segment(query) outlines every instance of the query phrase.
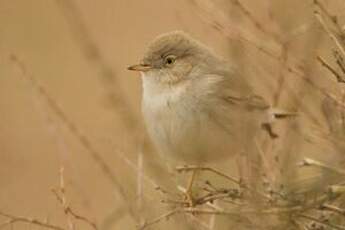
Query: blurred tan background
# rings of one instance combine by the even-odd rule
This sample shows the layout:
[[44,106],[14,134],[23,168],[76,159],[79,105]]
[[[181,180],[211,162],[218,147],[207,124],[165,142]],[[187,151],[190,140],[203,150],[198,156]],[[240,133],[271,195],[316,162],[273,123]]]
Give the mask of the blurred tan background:
[[[66,219],[61,206],[52,193],[51,188],[59,186],[59,171],[62,164],[65,169],[66,193],[69,204],[80,214],[88,217],[104,229],[135,229],[135,222],[126,208],[128,201],[135,203],[138,195],[137,179],[138,156],[143,150],[144,134],[140,110],[141,84],[139,75],[126,71],[127,66],[138,62],[148,42],[160,33],[178,29],[188,32],[201,41],[214,48],[216,52],[228,58],[235,55],[242,56],[235,61],[241,63],[259,92],[270,101],[274,101],[273,93],[279,88],[279,72],[283,67],[248,44],[230,40],[206,17],[214,12],[218,18],[233,22],[229,27],[262,45],[269,47],[281,55],[281,51],[246,19],[237,6],[229,1],[215,1],[205,7],[218,9],[209,12],[198,9],[198,3],[185,0],[168,1],[154,0],[147,1],[121,0],[108,1],[74,0],[35,0],[31,1],[13,0],[2,0],[0,4],[0,210],[21,216],[35,217],[62,226],[67,226]],[[311,67],[316,51],[328,55],[326,47],[331,43],[314,22],[312,1],[268,1],[256,1],[241,1],[277,40],[291,39],[286,49],[288,60],[297,60],[302,65]],[[320,127],[328,130],[319,105],[322,96],[302,89],[301,80],[290,76],[290,89],[294,89],[296,94],[291,97],[291,91],[283,89],[278,104],[288,109],[299,109],[296,100],[302,95],[304,105],[320,122]],[[115,187],[89,153],[90,152],[56,111],[51,108],[52,104],[40,93],[27,76],[31,76],[50,96],[71,123],[76,126],[82,137],[86,137],[114,174],[123,191]],[[325,1],[333,12],[341,17],[345,9],[344,2],[339,1]],[[160,203],[153,185],[145,185],[144,191],[148,201]],[[321,77],[316,81],[336,94],[339,90],[338,83],[326,80]],[[40,227],[17,223],[4,229],[37,229]],[[144,162],[149,165],[154,154],[144,155]],[[324,70],[315,67],[312,75],[319,76]],[[87,225],[78,223],[81,229],[92,229]],[[244,49],[247,55],[241,55]]]
[[[52,222],[64,223],[64,216],[60,206],[49,189],[59,184],[59,169],[62,161],[66,168],[67,186],[68,197],[75,208],[85,215],[100,222],[123,204],[121,198],[105,178],[100,169],[88,155],[80,144],[68,131],[61,122],[48,108],[45,101],[31,88],[30,83],[26,81],[17,65],[10,61],[10,55],[14,54],[25,64],[27,73],[40,82],[69,117],[93,143],[117,176],[135,177],[133,171],[118,158],[115,152],[121,151],[135,161],[138,148],[128,141],[129,136],[136,135],[126,129],[111,106],[100,80],[98,66],[91,63],[85,57],[78,43],[58,1],[11,1],[0,2],[0,54],[1,131],[0,146],[0,207],[6,211],[20,215],[48,219]],[[184,29],[197,34],[199,38],[217,45],[222,38],[202,23],[186,1],[74,1],[75,5],[78,9],[90,35],[107,63],[115,73],[117,83],[112,88],[121,90],[121,96],[135,113],[136,118],[141,120],[140,107],[141,84],[139,76],[126,70],[127,66],[138,62],[147,43],[155,36],[161,33],[177,29]],[[28,225],[17,224],[14,229],[29,229]],[[134,229],[133,223],[127,229]]]

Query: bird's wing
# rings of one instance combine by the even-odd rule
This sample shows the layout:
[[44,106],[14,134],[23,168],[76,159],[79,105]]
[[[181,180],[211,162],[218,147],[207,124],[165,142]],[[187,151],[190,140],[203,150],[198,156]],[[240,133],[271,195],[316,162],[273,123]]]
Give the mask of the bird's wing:
[[235,104],[241,105],[251,110],[255,109],[264,110],[269,109],[270,105],[266,102],[264,98],[260,96],[255,94],[250,86],[244,77],[237,73],[233,71],[227,71],[223,73],[222,80],[218,84],[218,95],[224,100],[230,103]]
[[234,92],[228,92],[224,95],[223,95],[225,100],[229,102],[229,103],[238,104],[244,105],[246,108],[251,109],[255,109],[264,110],[269,109],[269,106],[265,100],[260,96],[253,94],[244,95],[238,96],[234,96],[236,95],[232,93]]
[[259,157],[254,140],[259,133],[261,127],[262,121],[266,115],[266,111],[269,107],[269,104],[261,97],[253,93],[253,91],[248,83],[239,75],[233,75],[231,72],[226,74],[222,74],[222,79],[217,82],[216,90],[215,94],[217,98],[216,102],[211,108],[210,115],[211,121],[227,134],[228,142],[231,143],[231,148],[228,152],[234,152],[245,157],[246,168],[244,174],[245,178],[251,174],[260,175],[258,168]]
[[239,76],[232,74],[232,72],[223,71],[212,75],[207,76],[208,80],[207,82],[213,84],[207,84],[208,90],[213,94],[212,98],[214,98],[207,108],[212,118],[217,124],[230,133],[245,129],[245,127],[254,125],[259,126],[266,115],[266,110],[269,109],[269,104],[261,97],[253,93],[253,91],[247,82]]

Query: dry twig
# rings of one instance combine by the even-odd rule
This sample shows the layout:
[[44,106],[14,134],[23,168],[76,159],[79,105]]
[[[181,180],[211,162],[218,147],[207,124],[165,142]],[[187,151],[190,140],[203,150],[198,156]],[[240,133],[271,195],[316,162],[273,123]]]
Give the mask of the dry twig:
[[[111,183],[114,187],[125,200],[128,200],[127,196],[122,186],[118,180],[114,173],[104,160],[100,153],[96,149],[92,143],[88,138],[77,126],[74,122],[70,120],[68,116],[58,104],[50,95],[42,85],[38,83],[32,75],[28,74],[25,66],[23,62],[14,55],[10,55],[10,60],[16,65],[17,65],[22,72],[22,76],[30,83],[32,87],[47,103],[49,107],[58,117],[68,129],[70,132],[79,142],[87,151],[91,157],[97,164],[101,169],[103,173],[106,177]],[[133,218],[135,217],[134,212],[129,207],[129,212]]]
[[59,189],[52,189],[52,191],[56,197],[57,199],[61,204],[63,208],[65,214],[67,218],[68,224],[71,230],[75,229],[73,222],[73,218],[84,222],[91,226],[94,230],[98,230],[97,225],[92,221],[87,218],[76,213],[69,205],[67,201],[66,194],[64,175],[64,169],[65,168],[61,167],[60,172],[60,185]]
[[225,174],[214,169],[209,167],[195,166],[188,165],[184,166],[180,166],[175,169],[179,172],[185,172],[198,170],[203,171],[208,171],[214,173],[231,181],[236,184],[241,185],[241,181],[237,179]]
[[314,14],[317,19],[322,26],[322,27],[327,34],[331,39],[340,51],[343,56],[345,57],[345,49],[343,45],[339,40],[336,34],[331,31],[331,30],[320,13],[318,12],[314,12]]
[[64,16],[67,22],[70,27],[71,32],[84,55],[100,72],[99,76],[102,84],[107,94],[111,100],[113,107],[123,112],[116,114],[121,116],[121,119],[129,130],[135,130],[138,126],[138,119],[134,116],[135,114],[131,109],[128,102],[126,96],[125,98],[126,93],[120,88],[115,72],[102,55],[101,51],[92,36],[86,24],[83,19],[82,14],[75,1],[69,0],[70,1],[62,0],[56,0],[56,2]]
[[160,216],[149,222],[146,222],[137,229],[142,230],[148,227],[158,223],[165,219],[167,219],[172,216],[180,212],[180,210],[178,209],[174,209],[176,210],[173,210]]
[[321,65],[331,72],[336,78],[338,82],[343,83],[345,83],[345,79],[343,79],[343,78],[331,65],[327,63],[325,59],[324,60],[321,56],[317,56],[317,59]]
[[0,211],[0,216],[2,216],[9,219],[10,220],[0,225],[0,228],[2,228],[14,223],[20,222],[35,225],[40,227],[45,228],[56,230],[67,230],[57,225],[53,225],[49,223],[33,218],[17,216],[13,215]]
[[345,230],[345,227],[343,226],[337,225],[327,222],[325,222],[321,220],[320,219],[309,215],[304,214],[300,214],[296,216],[299,218],[301,218],[313,221],[314,222],[321,224],[325,226],[331,227],[331,228],[339,230]]
[[340,208],[332,205],[327,204],[323,204],[320,208],[323,210],[327,210],[333,212],[334,212],[343,216],[345,216],[345,209]]
[[300,166],[312,166],[322,168],[322,169],[330,171],[338,174],[341,175],[345,176],[345,171],[341,169],[331,166],[325,164],[321,162],[314,160],[310,158],[304,158],[302,162],[299,163]]

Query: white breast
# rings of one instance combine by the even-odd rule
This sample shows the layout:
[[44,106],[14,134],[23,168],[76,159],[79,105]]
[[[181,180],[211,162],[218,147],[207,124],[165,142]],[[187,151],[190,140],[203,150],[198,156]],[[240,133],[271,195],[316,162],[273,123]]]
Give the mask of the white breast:
[[218,125],[210,120],[209,114],[203,110],[202,106],[198,102],[199,98],[195,98],[196,95],[191,91],[192,82],[184,82],[169,86],[167,85],[164,86],[147,77],[143,77],[143,97],[142,108],[144,115],[147,129],[151,138],[157,147],[160,153],[171,158],[194,164],[208,160],[212,160],[220,156],[228,153],[231,148],[229,146],[231,140],[227,133]]

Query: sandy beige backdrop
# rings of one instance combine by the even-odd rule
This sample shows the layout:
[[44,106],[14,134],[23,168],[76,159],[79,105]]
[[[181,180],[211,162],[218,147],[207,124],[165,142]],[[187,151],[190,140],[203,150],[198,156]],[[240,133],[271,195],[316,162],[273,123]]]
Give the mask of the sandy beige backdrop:
[[[127,213],[126,202],[136,203],[138,189],[136,185],[138,153],[142,151],[142,142],[145,136],[142,130],[142,118],[140,113],[141,83],[138,74],[126,71],[126,67],[139,61],[146,44],[158,34],[177,29],[186,31],[215,49],[220,54],[229,58],[230,52],[241,53],[241,49],[236,51],[221,32],[208,23],[207,13],[200,11],[192,1],[180,0],[175,1],[155,0],[146,1],[128,0],[99,1],[85,0],[2,0],[0,4],[0,210],[17,215],[46,219],[51,223],[66,226],[66,217],[50,189],[59,185],[59,171],[62,164],[65,168],[65,176],[68,201],[74,209],[106,229],[135,229],[135,222]],[[322,46],[324,37],[314,26],[312,1],[247,1],[242,1],[267,28],[277,34],[278,40],[291,36],[292,41],[288,48],[290,55],[308,66],[311,57],[317,51],[323,52]],[[266,80],[279,75],[279,66],[259,52],[248,53],[252,64],[257,64],[258,60],[267,64],[248,67],[257,89],[269,100],[273,101],[271,93],[279,87],[278,80],[261,82],[260,78],[267,76]],[[216,5],[223,4],[217,15],[240,26],[236,30],[246,33],[256,30],[249,21],[241,19],[238,7],[225,1],[218,1]],[[86,137],[114,174],[118,183],[124,185],[122,193],[116,188],[90,154],[90,149],[79,141]],[[296,108],[296,99],[283,90],[279,104],[289,109]],[[330,1],[330,8],[340,15],[345,9],[343,1]],[[144,189],[148,200],[160,205],[153,187]],[[27,76],[33,78],[54,101],[48,101]],[[39,229],[34,226],[18,223],[6,229]],[[321,123],[325,123],[319,107],[310,106]],[[338,90],[336,82],[325,85],[321,77],[320,83],[332,91]],[[252,33],[256,42],[267,44],[263,35]],[[62,110],[67,119],[67,123],[52,107],[52,103]],[[305,102],[316,100],[302,93]],[[92,229],[81,222],[78,229]],[[78,135],[68,125],[69,121],[76,127]],[[290,88],[299,87],[299,83],[293,82]],[[144,154],[144,162],[150,161]],[[129,199],[124,201],[123,194]]]

